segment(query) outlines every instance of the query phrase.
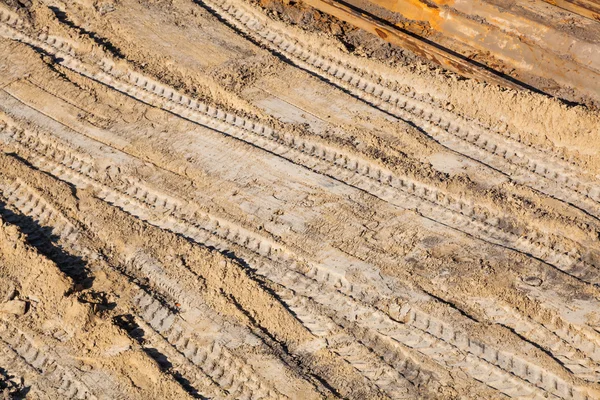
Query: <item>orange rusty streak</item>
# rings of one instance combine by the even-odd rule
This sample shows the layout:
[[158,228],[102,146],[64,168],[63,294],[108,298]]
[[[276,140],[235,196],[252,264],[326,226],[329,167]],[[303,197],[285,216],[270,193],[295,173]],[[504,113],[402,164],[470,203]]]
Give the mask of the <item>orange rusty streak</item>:
[[[583,92],[597,95],[600,91],[600,73],[574,61],[562,58],[558,55],[531,42],[523,35],[509,34],[494,26],[481,24],[445,7],[441,4],[453,4],[453,0],[433,0],[436,5],[428,5],[418,0],[367,0],[394,12],[400,13],[405,17],[412,20],[428,22],[432,28],[446,36],[452,38],[470,46],[474,49],[487,53],[519,71],[551,79],[564,86],[577,88]],[[465,76],[496,83],[511,87],[517,87],[514,82],[494,74],[476,64],[459,57],[437,46],[433,46],[424,41],[376,20],[366,13],[358,11],[334,0],[304,0],[305,3],[379,36],[385,40],[405,48],[419,55]]]
[[554,64],[554,68],[546,67],[552,70],[550,74],[552,78],[559,77],[566,78],[565,73],[566,68],[559,68],[565,64],[560,58],[529,42],[520,35],[506,34],[496,27],[482,24],[477,21],[467,18],[452,10],[440,7],[444,4],[453,4],[455,0],[431,0],[437,4],[432,6],[418,0],[367,0],[372,3],[398,13],[408,19],[427,22],[436,31],[470,46],[474,49],[485,52],[489,52],[499,59],[523,71],[531,71],[538,69],[540,65]]
[[338,3],[334,0],[304,0],[305,3],[319,10],[333,15],[358,27],[373,33],[386,40],[402,47],[408,49],[416,54],[443,66],[464,76],[481,80],[511,88],[522,89],[522,87],[516,83],[506,79],[478,65],[440,48],[408,34],[391,26],[380,23],[367,14],[356,11],[343,4]]
[[439,30],[439,22],[442,18],[440,16],[440,9],[431,7],[424,3],[418,0],[371,0],[369,1],[389,10],[401,14],[406,18],[411,20],[428,22],[434,30]]
[[592,0],[542,0],[548,3],[571,12],[590,19],[600,22],[600,3],[596,1]]

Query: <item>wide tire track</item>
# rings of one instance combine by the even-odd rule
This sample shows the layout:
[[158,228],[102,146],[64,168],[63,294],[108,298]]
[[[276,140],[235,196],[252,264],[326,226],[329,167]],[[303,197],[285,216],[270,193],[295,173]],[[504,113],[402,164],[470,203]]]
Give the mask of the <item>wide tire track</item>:
[[[50,232],[38,234],[60,241],[60,245],[78,256],[100,260],[101,256],[80,245],[77,238],[81,234],[68,219],[50,205],[25,184],[18,180],[11,185],[0,185],[0,196],[12,207],[35,220],[39,225],[52,228]],[[150,277],[160,293],[169,297],[173,303],[178,301],[194,303],[195,307],[202,307],[198,296],[182,291],[177,284],[158,274],[156,269],[145,259],[134,258],[123,264],[116,270],[139,280]],[[245,396],[249,398],[273,398],[280,399],[285,397],[273,394],[276,393],[262,382],[257,386],[251,383],[263,380],[253,375],[251,367],[238,360],[234,364],[225,366],[232,379],[224,390],[230,389],[234,383],[242,389]],[[131,306],[142,310],[140,315],[159,335],[166,322],[157,325],[154,320],[161,317],[167,308],[161,307],[161,313],[153,313],[154,307],[149,314],[147,306],[148,298],[136,297]],[[172,346],[183,354],[189,359],[187,353],[178,348],[173,341],[168,341]],[[190,340],[192,328],[187,327],[185,340]],[[214,323],[212,319],[206,319],[205,324]],[[153,307],[160,303],[152,298]],[[200,368],[202,372],[213,378],[204,369]],[[139,293],[143,293],[142,289],[137,289]],[[204,325],[199,320],[198,325]],[[191,362],[197,367],[197,363]]]
[[[333,307],[335,312],[350,319],[359,319],[364,326],[420,352],[442,365],[461,368],[476,379],[485,383],[489,386],[511,396],[541,396],[534,387],[538,387],[562,398],[586,398],[585,389],[580,389],[532,364],[505,352],[500,352],[481,343],[471,341],[467,336],[455,331],[450,327],[415,310],[402,312],[396,320],[402,320],[406,315],[410,316],[404,324],[396,322],[383,314],[348,298],[335,288],[327,287],[330,282],[320,284],[300,273],[288,270],[284,272],[278,271],[272,266],[260,261],[260,257],[266,258],[267,263],[282,263],[278,257],[271,261],[268,256],[271,252],[265,252],[263,256],[257,249],[261,249],[260,241],[255,241],[247,258],[252,261],[252,257],[259,257],[258,261],[251,263],[258,266],[256,272],[277,283],[306,296],[314,299],[327,307]],[[222,244],[222,239],[203,231],[196,229],[184,220],[170,216],[155,217],[156,212],[149,212],[148,206],[140,201],[101,184],[82,174],[75,168],[69,168],[47,159],[29,156],[28,158],[33,164],[77,185],[89,186],[97,188],[100,196],[109,202],[136,216],[164,229],[170,230],[188,237],[195,241],[200,239],[193,234],[199,233],[203,241],[208,239],[210,243],[221,242],[220,248],[231,249],[232,243]],[[152,196],[154,209],[157,204],[165,204],[164,200],[158,201]],[[244,238],[241,243],[249,243],[248,238]],[[234,247],[241,245],[233,242]],[[25,148],[28,153],[32,148]],[[226,230],[225,238],[230,231]]]
[[[171,228],[180,228],[184,229],[186,228],[184,224],[183,226],[179,221],[175,220],[176,221],[169,221],[174,224],[173,225]],[[562,393],[563,389],[561,388],[559,389],[556,383],[556,381],[553,382],[555,382],[554,386],[556,386],[555,390],[560,390]],[[115,199],[116,202],[120,202],[119,201],[118,195]],[[111,196],[113,194],[109,193],[108,192],[107,196]],[[83,179],[84,182],[87,179]],[[172,98],[172,93],[171,96]]]
[[[476,121],[464,119],[435,105],[416,98],[416,93],[413,88],[405,93],[398,93],[383,77],[372,74],[362,68],[355,62],[323,54],[307,45],[302,41],[254,8],[239,1],[223,0],[207,0],[201,2],[238,30],[248,35],[272,51],[283,56],[294,64],[315,74],[371,105],[415,125],[444,145],[505,173],[517,181],[567,202],[575,204],[600,219],[600,188],[596,180],[585,177],[577,167],[557,157],[553,150],[528,146],[514,139],[510,134],[486,128]],[[536,182],[531,183],[529,177],[532,173],[536,175]]]
[[86,400],[97,399],[90,389],[71,370],[60,365],[59,357],[52,355],[52,351],[47,348],[39,348],[34,343],[27,335],[11,324],[5,321],[0,320],[0,341],[3,342],[20,357],[28,366],[42,375],[45,381],[51,383],[52,387],[65,398],[71,399]]
[[405,176],[400,176],[368,161],[325,145],[276,131],[255,121],[235,115],[192,99],[166,86],[135,72],[121,71],[107,58],[100,63],[103,71],[98,71],[97,67],[87,65],[72,57],[75,53],[72,44],[42,35],[36,40],[7,25],[0,25],[4,27],[9,37],[44,49],[61,57],[59,63],[67,68],[144,102],[164,109],[181,117],[263,149],[317,172],[334,178],[371,194],[398,207],[414,210],[428,218],[490,243],[503,246],[527,255],[531,255],[578,279],[591,284],[600,284],[600,268],[584,260],[580,246],[566,238],[534,230],[529,226],[523,226],[524,235],[514,233],[516,227],[506,227],[506,222],[517,223],[510,216],[462,201],[436,188],[415,181]]

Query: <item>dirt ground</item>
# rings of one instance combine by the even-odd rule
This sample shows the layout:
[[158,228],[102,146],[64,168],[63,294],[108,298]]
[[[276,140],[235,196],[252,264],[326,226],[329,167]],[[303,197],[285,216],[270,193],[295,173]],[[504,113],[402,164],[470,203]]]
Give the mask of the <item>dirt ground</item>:
[[600,112],[537,93],[510,90],[456,76],[354,28],[296,4],[234,0],[3,0],[0,5],[0,393],[7,399],[508,399],[600,399]]

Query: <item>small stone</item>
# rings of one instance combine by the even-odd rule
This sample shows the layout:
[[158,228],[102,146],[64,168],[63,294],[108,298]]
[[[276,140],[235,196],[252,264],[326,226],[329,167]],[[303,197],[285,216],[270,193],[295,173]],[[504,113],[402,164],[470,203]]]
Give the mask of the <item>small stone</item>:
[[541,278],[532,276],[528,276],[530,277],[523,277],[522,280],[527,285],[536,287],[540,286],[543,282]]
[[0,313],[5,313],[17,315],[25,315],[27,308],[27,302],[20,300],[12,300],[4,303],[0,305]]
[[342,27],[337,23],[331,23],[330,27],[330,31],[332,35],[341,35],[343,32]]
[[3,298],[0,298],[0,302],[4,302],[12,300],[17,296],[17,291],[14,285],[10,281],[7,286],[7,288],[4,294]]

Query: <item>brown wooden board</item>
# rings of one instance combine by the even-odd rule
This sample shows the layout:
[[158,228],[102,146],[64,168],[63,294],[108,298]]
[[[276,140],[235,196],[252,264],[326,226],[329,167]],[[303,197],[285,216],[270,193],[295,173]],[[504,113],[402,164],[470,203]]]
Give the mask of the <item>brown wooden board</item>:
[[593,20],[600,22],[600,2],[593,0],[543,0],[558,7]]
[[391,43],[397,45],[463,76],[507,87],[518,89],[523,89],[525,86],[490,69],[440,46],[434,44],[413,34],[408,33],[394,26],[381,21],[370,15],[345,4],[331,0],[304,0],[305,3],[323,12],[327,13],[353,25],[370,32]]

